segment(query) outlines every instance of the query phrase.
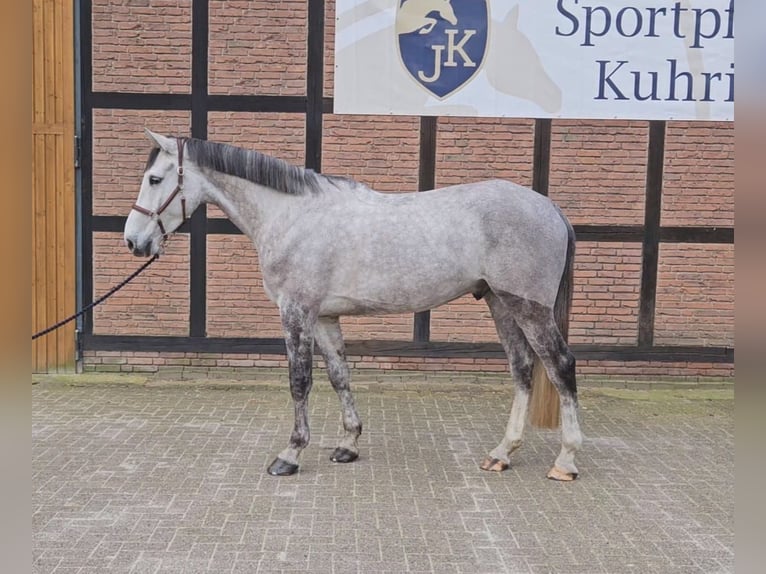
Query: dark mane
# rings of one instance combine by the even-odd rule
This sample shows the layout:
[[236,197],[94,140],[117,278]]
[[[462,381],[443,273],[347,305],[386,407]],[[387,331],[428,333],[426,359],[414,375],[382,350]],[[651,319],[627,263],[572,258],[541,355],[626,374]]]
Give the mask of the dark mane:
[[280,159],[265,155],[256,151],[248,150],[225,144],[191,138],[186,141],[187,156],[199,166],[244,179],[252,182],[287,194],[296,195],[320,191],[320,176],[313,171],[292,165]]

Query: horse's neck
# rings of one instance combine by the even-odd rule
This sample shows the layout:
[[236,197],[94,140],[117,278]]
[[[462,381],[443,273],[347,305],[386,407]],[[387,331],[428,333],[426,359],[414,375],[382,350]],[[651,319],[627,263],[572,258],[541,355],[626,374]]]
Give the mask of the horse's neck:
[[300,202],[301,197],[285,194],[231,175],[215,172],[208,177],[209,187],[207,191],[208,203],[214,204],[222,210],[230,220],[258,245],[262,231],[276,218],[284,214],[288,209],[297,207],[288,204]]
[[306,213],[329,208],[340,203],[348,205],[349,209],[360,202],[365,203],[376,200],[381,194],[353,180],[341,178],[322,179],[320,184],[324,189],[317,194],[309,193],[292,195],[274,190],[228,174],[214,172],[207,175],[208,188],[206,192],[206,201],[219,207],[235,225],[251,238],[260,251],[262,235],[290,227]]

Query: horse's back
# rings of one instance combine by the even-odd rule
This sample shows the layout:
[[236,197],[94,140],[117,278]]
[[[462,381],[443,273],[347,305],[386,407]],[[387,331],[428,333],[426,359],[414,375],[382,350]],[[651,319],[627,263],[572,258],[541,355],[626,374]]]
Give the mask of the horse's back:
[[429,261],[427,268],[450,268],[454,274],[486,281],[493,289],[505,291],[549,306],[553,305],[565,264],[569,230],[569,223],[554,203],[548,198],[528,188],[506,180],[496,179],[447,187],[413,194],[381,194],[389,205],[391,220],[397,222],[387,231],[392,245],[399,245],[401,251]]
[[440,204],[450,205],[454,214],[471,214],[480,221],[481,231],[487,234],[487,239],[492,243],[503,242],[524,243],[532,247],[539,242],[545,243],[566,242],[568,222],[556,205],[548,198],[527,187],[505,180],[496,179],[473,183],[452,186],[421,193],[425,195],[432,194],[434,208],[439,211]]

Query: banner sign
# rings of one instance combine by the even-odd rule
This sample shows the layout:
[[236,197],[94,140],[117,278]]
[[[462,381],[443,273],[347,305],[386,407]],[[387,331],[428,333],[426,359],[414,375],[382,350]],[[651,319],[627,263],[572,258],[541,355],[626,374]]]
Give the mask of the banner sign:
[[441,115],[500,117],[734,120],[734,0],[337,0],[335,43],[335,113],[362,114]]

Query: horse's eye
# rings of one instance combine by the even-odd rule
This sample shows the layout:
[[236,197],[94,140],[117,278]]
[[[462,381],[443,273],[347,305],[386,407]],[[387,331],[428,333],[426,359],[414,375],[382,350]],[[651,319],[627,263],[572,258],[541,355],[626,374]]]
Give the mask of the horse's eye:
[[155,176],[151,176],[150,175],[149,180],[150,185],[156,185],[160,183],[161,183],[162,179],[163,178]]

